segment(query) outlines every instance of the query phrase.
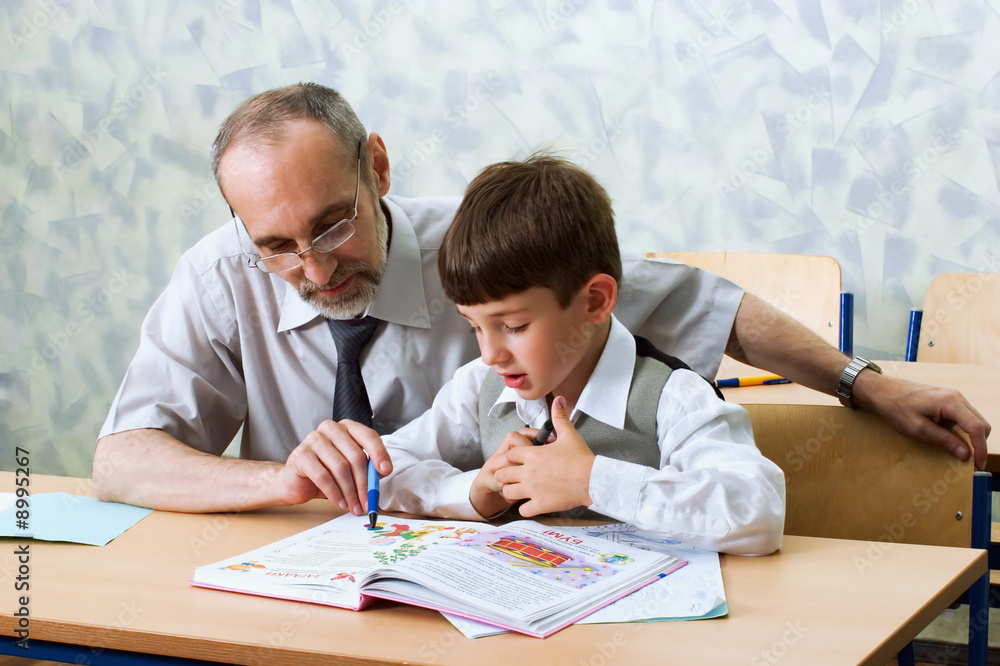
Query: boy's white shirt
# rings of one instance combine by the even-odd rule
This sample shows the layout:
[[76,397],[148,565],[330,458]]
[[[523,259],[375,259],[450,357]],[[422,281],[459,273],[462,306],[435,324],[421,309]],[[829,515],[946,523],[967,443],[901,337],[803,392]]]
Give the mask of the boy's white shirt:
[[[660,451],[660,470],[597,455],[590,479],[591,510],[701,548],[741,554],[768,554],[778,548],[783,527],[785,495],[783,472],[756,449],[748,416],[741,406],[719,400],[710,385],[693,371],[675,369],[664,386],[657,407],[657,435]],[[394,472],[381,483],[381,509],[472,520],[483,520],[469,501],[469,492],[481,462],[478,415],[479,392],[490,368],[478,358],[457,370],[452,380],[439,391],[431,408],[415,421],[383,439],[393,461]],[[636,355],[634,337],[612,316],[610,334],[601,356],[570,417],[574,424],[581,412],[619,429],[623,427]],[[520,418],[530,427],[540,428],[549,414],[544,398],[532,401],[522,400],[515,390],[505,386],[493,408],[512,401]]]

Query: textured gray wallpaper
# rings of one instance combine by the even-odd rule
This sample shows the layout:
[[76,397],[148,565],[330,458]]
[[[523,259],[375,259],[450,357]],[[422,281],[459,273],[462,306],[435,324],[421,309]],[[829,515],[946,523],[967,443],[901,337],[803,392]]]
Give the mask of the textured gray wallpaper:
[[633,250],[767,251],[833,255],[842,267],[845,289],[856,295],[855,350],[886,359],[902,356],[909,309],[919,307],[931,276],[948,271],[1000,271],[1000,0],[830,0],[459,2],[322,2],[318,0],[114,1],[4,0],[0,13],[0,417],[0,468],[12,469],[15,444],[30,449],[34,472],[88,476],[94,440],[134,349],[143,314],[165,284],[180,253],[207,231],[227,222],[228,212],[212,181],[207,155],[216,127],[238,101],[257,91],[306,79],[336,87],[354,104],[364,123],[385,138],[393,168],[392,192],[403,195],[458,194],[481,166],[544,146],[558,149],[595,173],[614,198],[624,247]]

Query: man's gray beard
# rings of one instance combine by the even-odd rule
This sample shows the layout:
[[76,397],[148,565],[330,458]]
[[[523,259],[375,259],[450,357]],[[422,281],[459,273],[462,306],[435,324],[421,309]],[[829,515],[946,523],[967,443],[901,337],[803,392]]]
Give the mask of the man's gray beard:
[[[329,280],[323,287],[305,279],[296,287],[301,298],[309,303],[324,317],[330,319],[346,319],[361,315],[376,295],[387,265],[387,237],[388,231],[386,219],[380,204],[376,198],[375,211],[375,228],[378,244],[381,249],[378,266],[373,266],[364,261],[358,260],[339,264]],[[324,298],[317,293],[323,288],[329,288],[342,282],[352,276],[356,275],[354,284],[345,292],[332,298]]]
[[379,283],[384,273],[384,262],[381,270],[373,268],[364,261],[354,261],[339,265],[328,284],[335,285],[355,274],[355,281],[348,291],[334,297],[324,298],[318,293],[322,287],[306,279],[298,285],[298,291],[301,297],[308,302],[324,317],[331,319],[347,319],[362,314],[377,294]]

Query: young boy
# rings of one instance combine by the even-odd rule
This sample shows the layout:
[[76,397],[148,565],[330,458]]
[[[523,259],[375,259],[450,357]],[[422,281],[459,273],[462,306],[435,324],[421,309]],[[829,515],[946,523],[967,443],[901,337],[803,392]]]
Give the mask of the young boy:
[[[696,546],[730,553],[767,554],[779,548],[784,520],[784,479],[781,470],[756,449],[746,410],[721,400],[709,382],[630,333],[612,315],[622,268],[610,199],[602,187],[585,171],[551,156],[535,155],[523,162],[504,162],[487,167],[471,182],[440,249],[439,266],[443,287],[477,335],[482,357],[460,368],[424,415],[383,440],[394,462],[394,472],[381,483],[382,509],[476,521],[497,516],[522,499],[521,516],[558,512],[574,517],[603,517],[626,522]],[[545,446],[532,446],[532,439],[550,415],[555,430]]]

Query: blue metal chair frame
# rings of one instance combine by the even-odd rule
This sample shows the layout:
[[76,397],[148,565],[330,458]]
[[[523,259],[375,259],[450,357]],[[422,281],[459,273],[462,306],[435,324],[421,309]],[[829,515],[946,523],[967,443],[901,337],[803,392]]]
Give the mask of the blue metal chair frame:
[[[988,662],[989,594],[989,573],[987,572],[976,581],[963,596],[963,601],[967,599],[969,606],[969,625],[968,662],[969,666],[987,666]],[[992,512],[992,473],[976,470],[973,481],[971,548],[990,550]],[[913,644],[909,643],[897,656],[898,666],[914,666]]]
[[[976,472],[973,505],[973,534],[972,547],[988,550],[989,570],[1000,569],[1000,545],[991,542],[992,504],[992,474],[988,472]],[[969,664],[987,664],[990,595],[989,578],[988,572],[969,589],[968,599],[970,610]],[[923,310],[916,308],[911,309],[904,357],[906,362],[915,362],[917,357]],[[901,666],[905,663],[900,659]]]
[[917,353],[922,320],[922,310],[913,308],[911,310],[904,358],[906,362],[915,362],[917,357]]
[[839,350],[845,354],[853,357],[853,322],[854,300],[853,294],[848,292],[842,292],[840,300],[840,320],[839,343]]
[[[992,502],[992,473],[976,471],[974,476],[972,530],[971,547],[988,550],[989,569],[1000,568],[1000,544],[991,544]],[[966,595],[970,608],[970,619],[968,653],[970,666],[986,666],[988,651],[988,633],[990,600],[988,572],[972,586]],[[853,294],[845,292],[841,294],[840,350],[848,356],[853,356]],[[919,337],[922,321],[922,310],[913,308],[910,315],[905,355],[905,361],[916,362]],[[911,642],[897,656],[898,666],[914,666],[913,646]]]

